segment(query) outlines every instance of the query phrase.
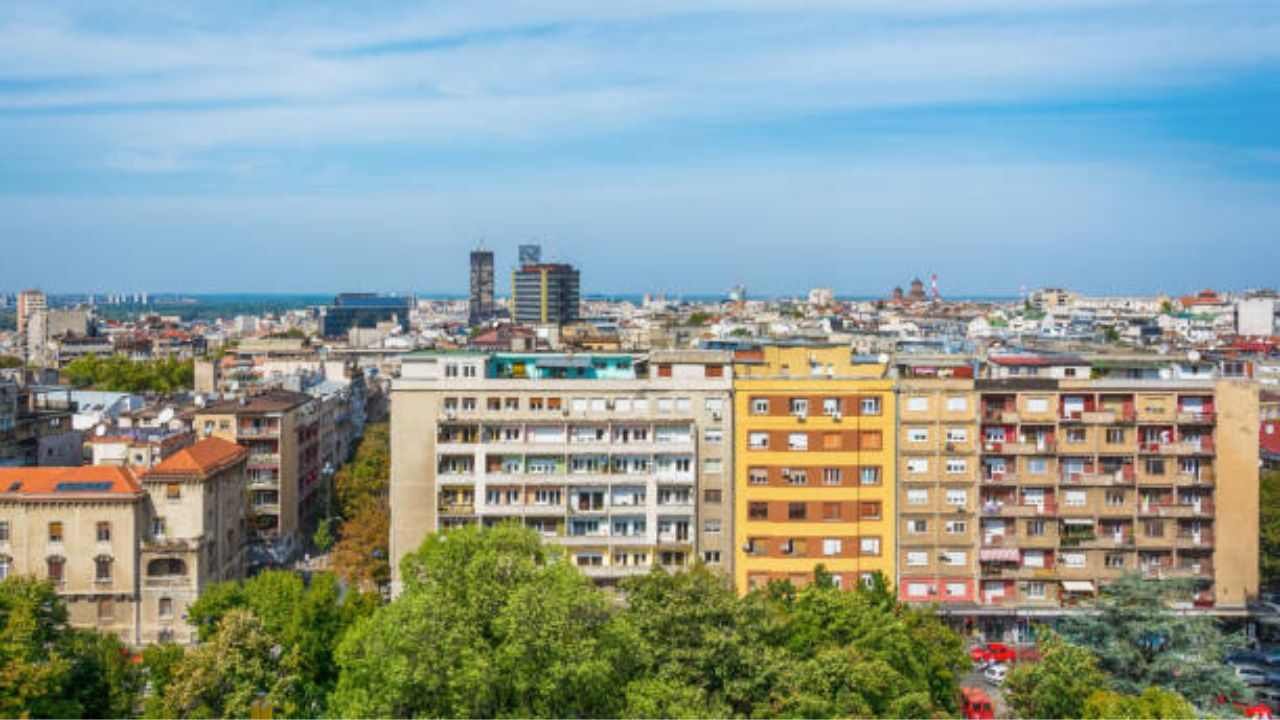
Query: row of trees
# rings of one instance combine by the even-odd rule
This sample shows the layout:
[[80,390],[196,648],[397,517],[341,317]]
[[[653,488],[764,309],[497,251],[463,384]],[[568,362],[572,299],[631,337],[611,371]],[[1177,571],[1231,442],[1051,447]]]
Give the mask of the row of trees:
[[123,355],[104,357],[88,355],[70,362],[63,370],[63,375],[72,386],[117,392],[148,392],[169,393],[193,388],[194,366],[193,361],[168,358],[146,361],[134,361]]
[[[365,590],[374,590],[389,582],[390,572],[388,543],[390,511],[388,500],[390,468],[390,424],[384,421],[367,425],[353,458],[338,471],[334,479],[336,496],[341,520],[336,545],[332,548],[331,567],[346,582]],[[328,533],[327,524],[322,531]]]

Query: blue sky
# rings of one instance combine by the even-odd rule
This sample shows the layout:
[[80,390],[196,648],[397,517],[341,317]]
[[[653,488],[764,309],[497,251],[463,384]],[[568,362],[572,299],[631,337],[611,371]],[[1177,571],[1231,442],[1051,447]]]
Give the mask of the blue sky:
[[1021,286],[1058,285],[1105,293],[1275,286],[1280,262],[1280,3],[1102,0],[811,0],[496,3],[154,2],[5,3],[0,15],[0,289],[40,285],[48,290],[325,291],[348,289],[459,291],[465,287],[466,252],[480,242],[497,251],[500,270],[513,264],[517,243],[540,240],[549,256],[581,265],[586,291],[718,291],[740,282],[760,293],[800,292],[818,284],[856,295],[880,293],[915,276],[937,271],[943,292],[1009,294]]

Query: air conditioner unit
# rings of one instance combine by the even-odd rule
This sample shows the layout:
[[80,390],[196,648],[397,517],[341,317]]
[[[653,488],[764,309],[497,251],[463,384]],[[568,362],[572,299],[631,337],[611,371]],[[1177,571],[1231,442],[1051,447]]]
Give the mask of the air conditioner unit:
[[722,419],[722,414],[719,412],[714,412],[710,415],[714,421],[721,421]]

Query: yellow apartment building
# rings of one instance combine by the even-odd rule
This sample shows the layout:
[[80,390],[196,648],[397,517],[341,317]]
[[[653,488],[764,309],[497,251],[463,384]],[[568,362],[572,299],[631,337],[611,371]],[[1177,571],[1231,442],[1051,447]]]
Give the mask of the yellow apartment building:
[[893,386],[884,359],[856,357],[847,345],[777,345],[737,351],[734,372],[735,456],[734,581],[740,593],[785,578],[800,586],[812,579],[815,567],[822,564],[842,588],[850,588],[880,572],[891,583],[895,577],[895,410]]

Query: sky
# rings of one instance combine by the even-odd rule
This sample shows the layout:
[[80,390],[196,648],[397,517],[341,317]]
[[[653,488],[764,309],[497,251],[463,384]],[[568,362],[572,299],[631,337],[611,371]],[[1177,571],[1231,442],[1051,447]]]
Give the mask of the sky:
[[519,243],[542,242],[544,257],[581,266],[584,292],[715,293],[740,283],[756,294],[788,294],[823,285],[845,295],[875,295],[936,272],[943,294],[1016,294],[1021,287],[1064,286],[1092,293],[1143,293],[1275,286],[1280,265],[1280,3],[1165,0],[770,0],[361,3],[333,2],[45,2],[0,3],[0,290],[37,286],[49,291],[310,292],[361,290],[465,291],[468,251],[481,245],[496,252],[502,293]]

